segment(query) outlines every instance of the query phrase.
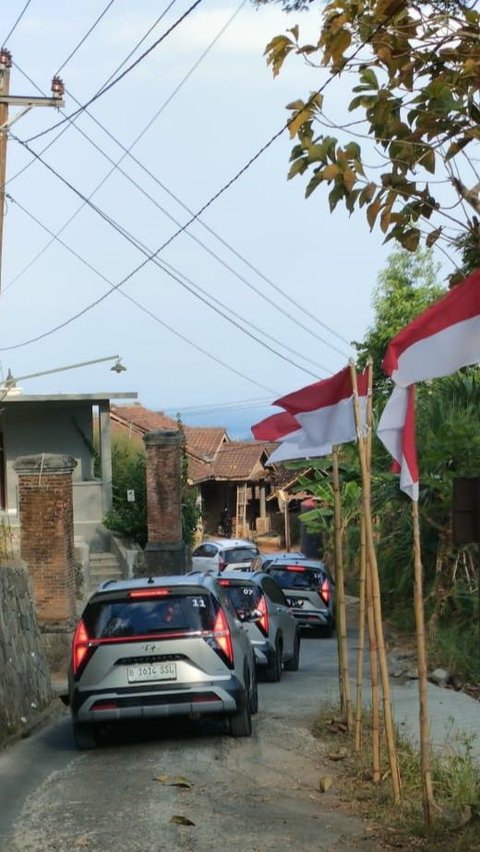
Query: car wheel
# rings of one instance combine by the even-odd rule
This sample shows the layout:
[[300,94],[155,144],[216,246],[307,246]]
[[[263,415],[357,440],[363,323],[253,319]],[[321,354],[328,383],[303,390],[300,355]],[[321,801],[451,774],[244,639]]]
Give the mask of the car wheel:
[[[229,732],[232,737],[246,737],[251,736],[252,732],[251,706],[250,703],[250,692],[248,692],[245,697],[245,701],[241,710],[233,715],[229,719]],[[245,682],[249,683],[249,678],[245,678]]]
[[285,670],[290,671],[297,671],[299,667],[300,649],[300,634],[301,633],[297,632],[295,637],[294,644],[294,650],[293,657],[289,660],[285,662],[284,666]]
[[81,723],[74,721],[73,724],[73,734],[76,747],[80,750],[86,750],[95,748],[96,744],[95,729],[93,724],[85,723]]
[[255,715],[258,711],[259,702],[258,697],[258,688],[256,668],[254,667],[251,678],[250,685],[250,711],[252,715]]
[[282,674],[282,648],[279,640],[277,637],[274,654],[273,653],[265,670],[265,677],[268,682],[279,682]]

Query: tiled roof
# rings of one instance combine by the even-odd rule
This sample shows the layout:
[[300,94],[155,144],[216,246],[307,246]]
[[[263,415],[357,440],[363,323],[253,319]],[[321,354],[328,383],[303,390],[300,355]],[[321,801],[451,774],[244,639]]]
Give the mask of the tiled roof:
[[214,479],[235,480],[256,480],[264,477],[266,472],[261,461],[265,454],[265,446],[263,442],[236,442],[232,441],[222,445],[217,454],[213,463]]
[[[187,444],[188,470],[189,480],[194,484],[209,480],[223,480],[244,481],[261,479],[267,474],[262,463],[275,446],[261,442],[241,442],[231,441],[223,427],[195,427],[185,426],[184,430]],[[150,431],[165,429],[177,429],[177,422],[163,413],[150,411],[138,403],[133,405],[111,406],[112,427],[130,429],[141,436]]]
[[117,406],[111,406],[111,412],[114,418],[117,417],[121,420],[136,427],[140,433],[145,434],[146,432],[164,429],[177,429],[177,421],[169,417],[162,412],[155,412],[145,408],[139,403],[133,405]]
[[228,441],[226,430],[222,427],[195,427],[185,426],[184,429],[186,439],[188,446],[194,448],[198,454],[207,458],[212,459],[216,454],[223,442]]

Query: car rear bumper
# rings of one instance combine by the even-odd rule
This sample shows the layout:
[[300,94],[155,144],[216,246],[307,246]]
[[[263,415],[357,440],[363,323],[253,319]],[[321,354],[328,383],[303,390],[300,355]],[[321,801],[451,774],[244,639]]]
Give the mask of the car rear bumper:
[[297,623],[303,628],[310,628],[314,629],[323,628],[332,628],[332,615],[326,611],[312,611],[296,610],[292,608],[291,611],[293,614]]
[[232,676],[227,682],[223,681],[221,686],[211,682],[188,684],[182,684],[181,688],[161,687],[156,689],[151,686],[139,689],[129,687],[115,690],[87,690],[73,689],[70,701],[72,715],[75,721],[81,722],[98,723],[131,719],[163,718],[177,716],[233,714],[244,706],[247,693],[236,677]]

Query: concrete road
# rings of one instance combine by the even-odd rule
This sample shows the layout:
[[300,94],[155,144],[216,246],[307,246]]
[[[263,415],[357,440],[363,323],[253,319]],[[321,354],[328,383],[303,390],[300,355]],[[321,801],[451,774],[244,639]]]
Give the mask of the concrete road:
[[[96,852],[221,852],[298,852],[301,848],[334,852],[358,848],[367,852],[380,848],[365,835],[363,823],[343,812],[335,798],[334,788],[325,795],[318,791],[319,776],[333,769],[323,756],[321,744],[311,736],[311,723],[324,703],[338,702],[336,639],[303,639],[299,673],[284,673],[280,684],[260,683],[260,711],[254,720],[253,738],[234,740],[226,735],[219,724],[169,723],[147,728],[137,727],[117,732],[94,752],[77,753],[72,742],[69,715],[0,754],[0,852],[67,852],[84,848]],[[464,695],[431,686],[432,740],[444,743],[450,718],[454,719],[457,730],[480,731],[480,703]],[[418,728],[417,682],[392,685],[395,720],[403,732],[415,740]],[[187,780],[185,787],[172,785],[177,775]],[[194,825],[181,825],[171,819],[186,818]],[[352,635],[351,656],[355,660],[354,639]]]
[[[260,684],[260,710],[254,721],[253,738],[233,740],[214,723],[174,725],[120,731],[93,752],[78,753],[73,746],[68,715],[0,755],[0,852],[64,852],[83,848],[97,852],[155,852],[176,850],[254,852],[308,849],[323,850],[370,849],[361,822],[336,809],[333,795],[319,793],[318,785],[321,767],[320,747],[309,730],[323,699],[335,697],[337,689],[336,640],[311,638],[303,641],[300,672],[284,674],[280,684]],[[169,786],[177,775],[186,778],[191,787]],[[171,818],[186,817],[194,825],[180,825]]]

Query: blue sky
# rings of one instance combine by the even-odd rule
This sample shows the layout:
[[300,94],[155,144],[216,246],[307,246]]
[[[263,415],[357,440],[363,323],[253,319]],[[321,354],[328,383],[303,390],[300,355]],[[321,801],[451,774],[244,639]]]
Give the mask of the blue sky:
[[[13,138],[8,143],[7,191],[0,319],[1,367],[17,376],[119,353],[128,369],[117,377],[105,363],[24,382],[27,393],[137,391],[142,404],[157,410],[182,411],[186,422],[225,425],[254,422],[266,414],[262,408],[245,409],[244,401],[272,399],[343,367],[352,351],[344,341],[361,339],[371,319],[371,292],[388,253],[378,232],[370,233],[362,215],[329,214],[325,196],[320,190],[306,202],[302,178],[286,182],[290,141],[285,133],[201,216],[209,231],[196,222],[188,230],[235,271],[237,276],[183,232],[157,256],[189,279],[188,286],[203,288],[202,298],[219,300],[223,312],[241,325],[246,318],[256,342],[190,293],[154,263],[148,263],[122,287],[143,306],[144,312],[117,291],[75,321],[31,344],[18,346],[66,321],[105,292],[143,262],[146,256],[87,205],[60,234],[71,252],[55,241],[37,258],[52,237],[31,217],[56,234],[82,204],[81,198]],[[131,180],[115,170],[91,199],[100,210],[149,252],[156,250],[179,229],[159,207],[183,225],[191,216],[164,188],[196,213],[280,129],[288,115],[285,104],[319,86],[327,75],[292,59],[275,81],[262,53],[268,40],[299,20],[304,31],[316,32],[319,12],[288,16],[272,5],[255,10],[249,3],[202,2],[150,55],[88,109],[126,149],[159,113],[132,151],[139,163],[125,157],[120,164]],[[10,94],[27,95],[49,91],[50,80],[107,5],[107,0],[86,0],[79,4],[32,0],[7,45],[13,56]],[[65,111],[69,114],[91,98],[125,59],[165,7],[148,0],[113,2],[97,27],[60,72],[66,86]],[[102,151],[116,163],[125,152],[83,112],[74,123],[98,148],[68,123],[27,144],[38,154],[62,130],[66,130],[41,157],[81,194],[89,196],[112,168]],[[54,110],[36,108],[13,125],[10,133],[24,142],[54,125],[62,116]],[[134,60],[190,7],[178,0],[129,61]],[[337,116],[348,83],[341,80],[327,89],[324,109]],[[11,0],[2,21],[3,39],[25,5],[25,0]],[[194,71],[193,66],[239,7],[238,13]],[[180,338],[144,311],[148,311],[184,338]],[[214,234],[232,246],[243,259],[231,252]],[[264,347],[261,342],[282,353],[284,358]],[[187,81],[171,96],[188,73]]]

